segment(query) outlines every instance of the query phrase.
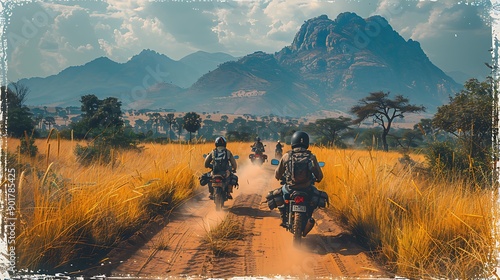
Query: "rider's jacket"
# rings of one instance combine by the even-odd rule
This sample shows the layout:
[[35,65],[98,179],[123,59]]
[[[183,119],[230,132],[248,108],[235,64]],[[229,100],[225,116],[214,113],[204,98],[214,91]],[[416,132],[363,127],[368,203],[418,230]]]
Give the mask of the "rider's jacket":
[[[237,166],[236,160],[230,150],[229,150],[224,147],[220,146],[215,148],[220,152],[225,151],[227,151],[227,155],[229,160],[229,162],[232,168],[230,169],[233,169],[228,171],[232,172],[236,172]],[[208,168],[212,169],[213,167],[212,160],[213,162],[212,152],[207,155],[207,156],[204,163],[205,167]]]
[[[277,180],[281,180],[286,171],[286,169],[289,165],[288,162],[291,158],[290,153],[285,153],[281,159],[278,166],[275,171],[275,177]],[[323,178],[323,174],[315,155],[311,153],[311,157],[312,163],[311,171],[316,179],[316,182],[320,182]],[[298,184],[293,187],[293,189],[304,189],[312,185],[314,181],[307,182],[309,183]],[[302,152],[307,151],[307,149],[298,147],[300,148],[294,148],[292,152]]]
[[265,152],[265,149],[263,143],[259,141],[255,142],[252,146],[253,149],[255,149],[255,151]]

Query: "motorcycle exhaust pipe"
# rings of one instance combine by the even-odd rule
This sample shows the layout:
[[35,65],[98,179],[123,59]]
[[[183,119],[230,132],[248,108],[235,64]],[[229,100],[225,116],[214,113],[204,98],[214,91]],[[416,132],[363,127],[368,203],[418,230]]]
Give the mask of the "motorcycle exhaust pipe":
[[315,224],[315,220],[313,218],[309,218],[307,222],[303,231],[303,237],[304,237],[311,231]]

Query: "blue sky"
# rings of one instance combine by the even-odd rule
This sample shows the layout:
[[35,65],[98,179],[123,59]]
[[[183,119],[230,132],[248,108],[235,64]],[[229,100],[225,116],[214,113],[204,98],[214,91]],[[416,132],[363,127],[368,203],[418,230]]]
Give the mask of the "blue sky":
[[3,13],[6,20],[3,37],[8,46],[2,50],[7,54],[8,67],[7,78],[12,81],[30,77],[44,77],[55,74],[70,66],[81,65],[103,55],[117,62],[124,62],[144,49],[151,49],[177,60],[195,51],[224,52],[238,57],[257,51],[273,53],[290,44],[298,30],[305,20],[324,14],[334,20],[339,13],[347,11],[354,12],[365,18],[376,14],[384,16],[396,31],[407,40],[412,39],[420,42],[423,49],[432,62],[446,72],[459,71],[470,77],[483,78],[490,73],[483,63],[491,61],[492,22],[489,1],[466,1],[446,0],[430,1],[406,0],[333,0],[329,1],[297,0],[179,1],[149,1],[143,0],[129,1],[108,0],[104,1],[38,1],[34,2],[20,1],[8,1]]

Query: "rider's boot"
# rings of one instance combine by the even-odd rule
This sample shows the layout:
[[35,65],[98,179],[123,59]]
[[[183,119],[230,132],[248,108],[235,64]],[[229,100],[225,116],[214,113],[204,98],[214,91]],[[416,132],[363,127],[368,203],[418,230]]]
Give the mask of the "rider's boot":
[[228,186],[227,194],[227,198],[229,199],[233,199],[232,195],[231,195],[233,188],[233,186],[231,185]]
[[209,186],[209,199],[213,199],[214,198],[213,195],[214,190],[212,186]]
[[280,225],[282,227],[286,227],[287,220],[286,213],[286,207],[284,206],[280,207],[278,207],[278,209],[280,213],[281,222]]

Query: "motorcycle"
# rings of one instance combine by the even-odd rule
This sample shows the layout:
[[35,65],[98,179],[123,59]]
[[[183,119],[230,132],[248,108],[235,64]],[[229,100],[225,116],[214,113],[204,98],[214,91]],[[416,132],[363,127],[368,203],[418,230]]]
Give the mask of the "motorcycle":
[[220,211],[223,207],[224,206],[224,202],[228,200],[228,179],[221,175],[216,174],[218,175],[212,175],[212,178],[210,179],[211,187],[215,190],[213,191],[214,197],[214,202],[216,207],[216,211]]
[[[213,188],[213,198],[215,205],[216,211],[220,211],[224,206],[225,201],[229,199],[228,195],[232,192],[233,186],[238,186],[238,177],[232,172],[227,172],[229,173],[228,177],[222,174],[211,174],[211,171],[202,175],[200,182],[202,186],[208,184],[209,188]],[[237,155],[233,157],[237,159],[239,158]],[[204,158],[208,155],[204,154],[203,156]]]
[[[315,221],[312,217],[314,210],[319,207],[325,207],[328,202],[328,196],[326,193],[315,188],[309,192],[296,190],[291,192],[283,198],[282,188],[279,188],[269,193],[267,198],[269,207],[272,209],[283,204],[286,210],[285,215],[285,229],[293,234],[293,244],[298,247],[301,243],[302,239],[311,231],[315,224]],[[278,165],[279,161],[276,159],[271,159],[271,165]],[[320,167],[324,166],[325,162],[319,162]]]
[[254,153],[249,155],[249,158],[253,164],[256,164],[261,165],[266,161],[267,161],[268,156],[263,153],[265,152],[261,149],[258,149],[252,148],[252,152],[254,152]]
[[283,152],[282,148],[276,148],[275,151],[275,158],[277,159],[281,159],[282,155],[283,157]]

